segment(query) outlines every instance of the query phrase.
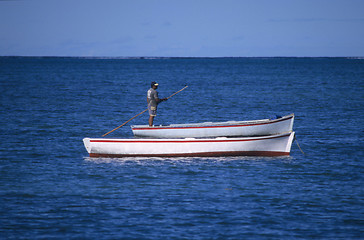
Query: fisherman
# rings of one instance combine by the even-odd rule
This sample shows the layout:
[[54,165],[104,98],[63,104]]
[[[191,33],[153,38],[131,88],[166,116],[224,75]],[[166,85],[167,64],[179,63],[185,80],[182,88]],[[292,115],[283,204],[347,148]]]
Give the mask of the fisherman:
[[158,92],[155,90],[157,89],[159,84],[154,81],[151,84],[151,88],[148,90],[147,95],[147,99],[149,116],[149,126],[152,127],[153,125],[154,118],[156,115],[157,110],[157,106],[160,102],[168,100],[166,99],[168,98],[159,99],[158,96]]

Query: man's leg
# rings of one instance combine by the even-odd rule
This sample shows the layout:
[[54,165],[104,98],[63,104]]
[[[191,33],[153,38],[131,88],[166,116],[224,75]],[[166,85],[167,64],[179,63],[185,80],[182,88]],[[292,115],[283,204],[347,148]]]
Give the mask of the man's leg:
[[152,127],[153,126],[154,116],[150,116],[149,119],[149,126]]

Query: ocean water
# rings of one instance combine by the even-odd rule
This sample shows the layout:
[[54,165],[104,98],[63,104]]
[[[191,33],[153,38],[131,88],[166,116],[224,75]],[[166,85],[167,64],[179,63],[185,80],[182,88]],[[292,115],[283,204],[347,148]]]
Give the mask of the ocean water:
[[[364,60],[352,58],[185,58],[127,59],[0,57],[0,128],[0,239],[364,239],[364,193],[363,189],[364,157]],[[98,137],[120,125],[146,108],[146,93],[152,80],[159,82],[159,97],[166,97],[187,85],[187,89],[160,105],[154,124],[188,123],[208,121],[253,120],[292,113],[296,115],[294,126],[298,142],[305,154],[293,143],[290,157],[162,158],[89,158],[82,142],[83,137]],[[110,137],[132,137],[130,124],[147,124],[148,114],[143,114],[110,135]]]

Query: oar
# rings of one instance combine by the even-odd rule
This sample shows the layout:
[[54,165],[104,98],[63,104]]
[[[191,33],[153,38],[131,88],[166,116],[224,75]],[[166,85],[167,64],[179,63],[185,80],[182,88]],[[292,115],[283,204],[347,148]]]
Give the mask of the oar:
[[[114,129],[108,132],[101,136],[103,137],[120,128],[138,116],[142,114],[148,110],[149,109],[146,109],[144,110],[138,114],[128,120],[121,125]],[[178,91],[166,98],[168,99],[182,91],[188,87],[189,86],[185,86],[185,87]]]

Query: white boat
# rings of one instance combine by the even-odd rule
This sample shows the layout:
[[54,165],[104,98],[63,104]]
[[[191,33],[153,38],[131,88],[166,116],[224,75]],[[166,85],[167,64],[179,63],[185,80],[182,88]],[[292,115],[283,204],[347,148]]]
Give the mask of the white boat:
[[197,138],[171,139],[140,139],[136,138],[130,139],[116,139],[94,138],[84,138],[83,141],[87,151],[91,157],[209,157],[232,156],[280,156],[289,155],[292,143],[294,139],[294,132],[289,132],[280,134],[268,136],[230,138],[224,137],[195,139]]
[[212,122],[184,124],[175,124],[164,126],[156,126],[150,127],[147,125],[135,125],[131,126],[133,133],[136,137],[163,138],[188,138],[195,137],[193,138],[210,137],[219,137],[223,136],[228,137],[251,136],[264,136],[288,132],[292,131],[294,119],[294,113],[280,118],[272,120],[268,119],[245,121]]

